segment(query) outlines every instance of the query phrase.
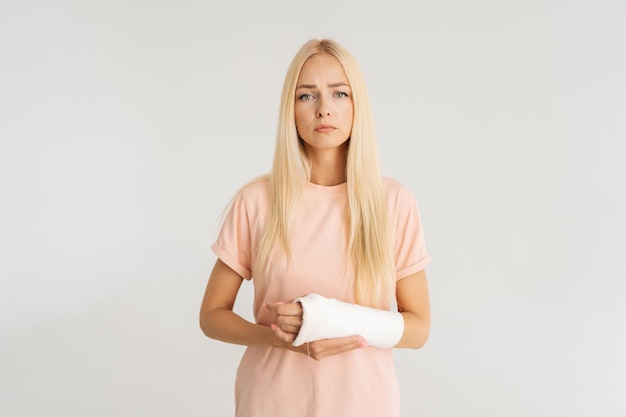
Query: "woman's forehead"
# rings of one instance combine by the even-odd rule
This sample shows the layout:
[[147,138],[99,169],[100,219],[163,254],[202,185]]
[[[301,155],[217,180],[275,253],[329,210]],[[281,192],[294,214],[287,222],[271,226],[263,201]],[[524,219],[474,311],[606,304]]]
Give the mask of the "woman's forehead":
[[298,79],[299,84],[303,82],[308,84],[308,81],[319,81],[321,80],[334,83],[343,82],[347,83],[348,80],[344,70],[340,62],[334,57],[326,53],[314,54],[306,60],[301,69]]

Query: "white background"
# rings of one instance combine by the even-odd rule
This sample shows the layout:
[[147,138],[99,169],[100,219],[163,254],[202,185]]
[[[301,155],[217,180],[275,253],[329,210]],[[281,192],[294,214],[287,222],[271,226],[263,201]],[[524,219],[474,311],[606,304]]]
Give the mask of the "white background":
[[[626,3],[618,0],[436,1],[366,3],[359,1],[115,1],[1,1],[0,7],[0,416],[227,416],[233,413],[233,381],[242,348],[204,338],[196,319],[206,280],[215,258],[209,247],[217,235],[222,210],[241,184],[270,169],[280,92],[289,61],[302,43],[313,37],[332,37],[354,52],[365,74],[375,112],[383,171],[411,187],[421,207],[428,247],[434,261],[429,268],[433,316],[432,338],[423,350],[396,350],[404,416],[626,416],[626,218]],[[250,318],[250,284],[245,285],[236,309]]]

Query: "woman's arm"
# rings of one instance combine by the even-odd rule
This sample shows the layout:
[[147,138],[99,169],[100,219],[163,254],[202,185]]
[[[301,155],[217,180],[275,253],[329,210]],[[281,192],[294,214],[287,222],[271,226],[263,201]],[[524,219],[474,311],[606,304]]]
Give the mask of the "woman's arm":
[[420,348],[424,346],[429,337],[431,320],[429,294],[426,273],[424,269],[418,272],[396,282],[396,296],[398,307],[398,311],[403,315],[404,321],[404,331],[399,343],[394,347],[403,348]]
[[268,327],[251,323],[233,312],[233,307],[242,282],[243,278],[218,258],[213,269],[208,282],[200,310],[200,326],[205,335],[211,338],[234,344],[245,345],[263,345],[276,346],[278,340],[273,334],[272,330]]
[[309,355],[317,360],[333,355],[362,347],[364,340],[359,336],[352,336],[341,338],[323,340],[311,343],[307,346],[293,347],[290,342],[281,340],[270,327],[252,323],[233,312],[233,307],[242,282],[243,278],[218,258],[210,276],[200,310],[200,326],[205,335],[211,338],[230,343],[249,346],[254,345],[270,346],[287,349]]
[[[425,344],[428,338],[430,329],[430,311],[428,290],[425,269],[396,282],[396,295],[399,313],[373,309],[359,305],[351,304],[313,294],[293,302],[267,304],[268,308],[277,314],[277,326],[273,331],[283,342],[294,342],[304,329],[305,333],[302,337],[305,341],[317,339],[331,335],[356,334],[369,338],[372,345],[378,347],[419,348]],[[305,300],[307,304],[308,319],[303,317]],[[398,322],[398,315],[402,316]]]

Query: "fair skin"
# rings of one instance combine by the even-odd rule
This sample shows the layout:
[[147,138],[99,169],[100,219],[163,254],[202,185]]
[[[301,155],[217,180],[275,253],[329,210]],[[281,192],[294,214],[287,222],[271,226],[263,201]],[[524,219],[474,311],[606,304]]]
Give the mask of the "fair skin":
[[[348,80],[340,64],[335,58],[325,54],[317,54],[308,59],[302,67],[297,83],[295,102],[295,117],[298,134],[303,141],[312,167],[311,182],[329,186],[345,182],[346,148],[351,130],[353,115],[353,104]],[[315,341],[298,347],[291,346],[302,324],[302,309],[300,303],[267,303],[264,307],[276,314],[276,323],[270,327],[249,322],[232,311],[243,278],[218,258],[209,279],[200,311],[200,324],[204,333],[209,337],[231,343],[252,346],[271,346],[294,351],[308,355],[317,360],[364,347],[367,342],[359,335]],[[422,347],[428,338],[430,327],[430,309],[426,274],[423,270],[397,282],[396,293],[398,307],[403,316],[405,325],[403,336],[395,347],[417,348]]]
[[299,137],[303,140],[307,154],[310,159],[312,168],[311,182],[322,185],[335,185],[345,182],[346,148],[346,143],[350,136],[353,119],[353,108],[352,95],[348,80],[339,62],[332,56],[325,54],[317,54],[309,58],[301,69],[296,88],[295,113],[295,122]]

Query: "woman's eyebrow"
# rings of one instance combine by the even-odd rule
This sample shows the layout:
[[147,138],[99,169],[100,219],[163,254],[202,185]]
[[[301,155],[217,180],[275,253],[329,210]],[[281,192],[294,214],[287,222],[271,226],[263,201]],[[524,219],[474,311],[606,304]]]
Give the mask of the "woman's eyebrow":
[[[313,89],[317,88],[317,85],[311,84],[302,84],[296,87],[298,88],[295,89],[303,89],[301,88],[308,89]],[[339,83],[333,83],[328,85],[329,87],[334,88],[343,86],[348,87],[350,86],[346,83],[342,82],[337,82]]]

